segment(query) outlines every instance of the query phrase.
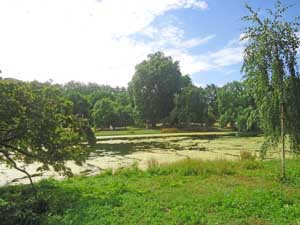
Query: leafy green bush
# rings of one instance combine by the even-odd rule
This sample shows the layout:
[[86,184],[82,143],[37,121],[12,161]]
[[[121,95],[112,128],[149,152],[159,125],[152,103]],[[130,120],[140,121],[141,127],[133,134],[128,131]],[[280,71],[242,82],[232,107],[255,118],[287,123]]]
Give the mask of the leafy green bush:
[[48,202],[41,197],[35,198],[34,194],[26,194],[27,190],[20,190],[19,187],[10,187],[7,192],[1,191],[0,195],[3,196],[3,199],[0,199],[0,218],[1,224],[10,225],[40,225],[44,219],[46,215],[48,208]]

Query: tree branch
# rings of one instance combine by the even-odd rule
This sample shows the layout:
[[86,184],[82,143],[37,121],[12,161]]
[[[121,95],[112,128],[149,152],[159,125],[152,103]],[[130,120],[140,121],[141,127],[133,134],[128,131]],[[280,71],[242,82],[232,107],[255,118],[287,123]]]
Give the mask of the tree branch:
[[40,158],[36,155],[34,155],[27,151],[25,151],[14,146],[1,142],[0,141],[0,146],[4,146],[4,147],[12,149],[20,153],[25,155],[26,156],[33,158],[38,158],[38,159]]
[[35,189],[31,176],[26,170],[19,167],[18,166],[16,162],[10,157],[9,153],[3,150],[0,150],[0,151],[12,165],[15,169],[25,174],[27,175],[25,176],[27,176],[29,180],[33,191],[35,192]]

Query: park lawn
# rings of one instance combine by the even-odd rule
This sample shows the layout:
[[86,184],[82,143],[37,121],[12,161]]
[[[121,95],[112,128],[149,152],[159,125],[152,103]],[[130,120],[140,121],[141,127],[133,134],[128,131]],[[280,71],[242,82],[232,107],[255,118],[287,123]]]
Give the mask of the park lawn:
[[34,200],[33,195],[28,186],[8,186],[0,189],[0,212],[2,224],[66,224],[70,225],[127,224],[260,224],[300,224],[300,159],[291,159],[287,161],[289,179],[283,183],[279,177],[279,170],[280,164],[279,160],[261,162],[252,160],[234,161],[226,161],[222,160],[212,161],[186,160],[167,165],[159,165],[155,162],[150,163],[148,171],[140,171],[136,166],[119,170],[114,173],[107,171],[100,175],[89,177],[76,177],[62,181],[50,180],[45,180],[37,184],[38,194],[38,200]]

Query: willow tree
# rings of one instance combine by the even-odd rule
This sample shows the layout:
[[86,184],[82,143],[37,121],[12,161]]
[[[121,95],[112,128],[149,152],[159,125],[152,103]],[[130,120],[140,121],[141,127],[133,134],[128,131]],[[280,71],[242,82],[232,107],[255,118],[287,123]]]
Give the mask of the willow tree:
[[281,146],[282,164],[281,169],[282,177],[285,178],[285,165],[286,143],[288,140],[291,152],[299,153],[300,135],[300,87],[298,66],[296,61],[297,57],[297,50],[299,47],[299,37],[297,37],[299,30],[299,18],[296,18],[292,21],[287,21],[284,16],[289,8],[283,5],[278,0],[275,5],[275,10],[268,10],[263,16],[248,5],[245,6],[251,14],[243,18],[249,25],[246,29],[242,39],[246,41],[247,45],[244,52],[244,61],[243,70],[245,73],[245,79],[252,92],[259,110],[260,125],[265,135],[265,142],[262,147],[262,153],[266,154],[266,150],[270,147]]

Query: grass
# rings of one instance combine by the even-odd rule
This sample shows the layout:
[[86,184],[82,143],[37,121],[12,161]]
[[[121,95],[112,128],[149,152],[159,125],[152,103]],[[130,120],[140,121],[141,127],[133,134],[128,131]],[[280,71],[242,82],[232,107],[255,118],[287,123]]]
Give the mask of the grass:
[[207,133],[217,132],[215,133],[222,132],[231,132],[233,131],[229,129],[211,128],[206,128],[191,129],[185,128],[186,129],[172,128],[161,128],[151,129],[132,127],[126,127],[126,128],[118,130],[104,130],[96,131],[95,134],[97,136],[115,136],[134,135],[157,134],[178,133],[176,132],[184,133],[199,132]]
[[96,131],[95,134],[97,136],[112,136],[134,135],[151,134],[160,134],[161,132],[161,130],[159,129],[152,129],[136,128],[132,128],[131,127],[121,130],[114,130]]
[[27,185],[4,187],[0,189],[0,221],[4,224],[64,224],[68,225],[129,224],[278,224],[300,224],[300,160],[292,159],[287,161],[289,181],[282,183],[279,178],[280,162],[275,160],[262,162],[250,157],[243,153],[243,160],[237,161],[227,161],[223,160],[213,161],[186,160],[167,165],[160,165],[155,161],[150,161],[148,171],[141,171],[135,166],[119,170],[114,173],[110,170],[100,175],[91,177],[76,177],[63,181],[45,180],[36,184],[39,191],[36,201]]

